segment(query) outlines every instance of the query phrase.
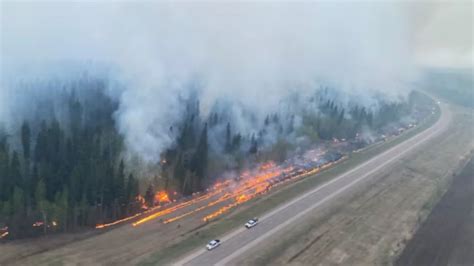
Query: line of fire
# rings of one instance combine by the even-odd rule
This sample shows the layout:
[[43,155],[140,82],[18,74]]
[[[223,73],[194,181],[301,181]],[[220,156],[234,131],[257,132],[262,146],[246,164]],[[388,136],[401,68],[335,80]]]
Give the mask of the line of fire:
[[[280,164],[270,161],[256,165],[251,169],[243,171],[238,176],[219,178],[212,186],[201,192],[196,192],[189,196],[184,196],[174,191],[159,190],[154,194],[152,207],[148,204],[142,195],[138,195],[136,200],[141,206],[141,211],[127,217],[96,225],[95,229],[104,229],[126,224],[136,227],[153,222],[158,222],[164,224],[169,224],[190,216],[199,217],[203,223],[207,223],[230,211],[240,205],[267,193],[274,188],[292,181],[315,174],[346,158],[348,153],[357,152],[357,147],[345,139],[333,139],[330,144],[323,147],[318,147],[308,150],[302,154],[286,160]],[[401,133],[406,129],[412,128],[416,124],[410,124],[405,127],[386,135],[382,133],[377,141],[383,142],[390,136],[395,136]],[[53,220],[46,224],[42,221],[37,221],[31,225],[37,228],[55,228],[58,224]],[[0,230],[0,239],[5,238],[9,235],[8,226],[3,226]]]
[[261,164],[254,169],[245,171],[240,175],[234,178],[227,178],[218,181],[204,192],[198,193],[194,193],[191,197],[185,198],[174,198],[177,193],[168,193],[162,190],[157,192],[155,196],[156,206],[149,208],[145,203],[143,196],[138,196],[138,200],[142,203],[143,212],[123,219],[104,224],[99,224],[95,227],[99,229],[105,228],[133,220],[132,226],[136,227],[152,221],[157,220],[164,224],[172,223],[188,216],[202,214],[201,218],[203,222],[208,222],[231,210],[237,206],[266,193],[275,187],[295,179],[302,178],[306,176],[314,174],[340,160],[345,157],[339,153],[328,153],[320,149],[307,151],[303,156],[287,160],[283,163],[278,165],[272,161]]

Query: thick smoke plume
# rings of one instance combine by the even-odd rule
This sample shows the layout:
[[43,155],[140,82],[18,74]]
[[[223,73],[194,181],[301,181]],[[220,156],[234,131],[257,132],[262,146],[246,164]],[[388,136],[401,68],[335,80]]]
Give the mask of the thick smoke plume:
[[2,3],[2,86],[0,92],[0,120],[11,123],[16,111],[27,106],[18,104],[28,97],[18,84],[26,80],[55,78],[66,79],[85,70],[105,76],[109,81],[108,94],[119,102],[119,108],[115,115],[118,128],[124,135],[130,151],[149,161],[157,161],[161,152],[172,144],[176,136],[169,129],[183,114],[186,100],[196,96],[200,101],[200,116],[205,119],[212,110],[225,109],[239,132],[250,135],[269,113],[285,112],[285,104],[293,97],[305,98],[321,87],[331,87],[338,91],[338,103],[358,102],[366,106],[374,106],[377,96],[395,102],[408,93],[414,73],[412,33],[409,28],[411,17],[405,6],[396,4],[328,3],[146,3],[77,3],[63,4],[51,3]]

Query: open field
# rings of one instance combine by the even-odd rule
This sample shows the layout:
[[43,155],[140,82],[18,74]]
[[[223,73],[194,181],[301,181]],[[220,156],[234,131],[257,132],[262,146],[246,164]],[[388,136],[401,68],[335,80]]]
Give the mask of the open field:
[[448,190],[434,208],[427,219],[409,242],[399,258],[397,260],[396,265],[474,265],[474,259],[474,158],[471,153],[471,159],[461,172],[456,174],[452,183]]
[[241,265],[284,265],[288,264],[295,265],[333,265],[345,264],[360,265],[372,265],[391,264],[420,225],[424,221],[434,205],[447,189],[455,172],[466,163],[467,156],[474,147],[472,136],[473,115],[469,110],[455,108],[452,123],[448,131],[425,147],[421,152],[415,153],[388,168],[367,184],[329,204],[324,208],[310,213],[290,227],[270,237],[255,249],[242,255],[241,259],[232,262]]

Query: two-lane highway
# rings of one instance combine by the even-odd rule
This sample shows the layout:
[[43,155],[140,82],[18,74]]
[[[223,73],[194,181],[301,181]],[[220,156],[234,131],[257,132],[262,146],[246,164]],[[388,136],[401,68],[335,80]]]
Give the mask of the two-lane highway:
[[273,210],[261,217],[259,225],[249,230],[242,227],[226,235],[221,238],[222,243],[220,247],[212,251],[207,251],[204,247],[206,243],[203,243],[203,247],[193,252],[175,263],[178,265],[222,265],[231,264],[233,260],[237,258],[247,251],[255,247],[264,240],[308,213],[348,191],[356,185],[363,181],[375,176],[382,169],[402,158],[440,134],[446,129],[449,124],[451,116],[447,107],[441,104],[441,117],[433,126],[409,139],[395,146],[345,173]]

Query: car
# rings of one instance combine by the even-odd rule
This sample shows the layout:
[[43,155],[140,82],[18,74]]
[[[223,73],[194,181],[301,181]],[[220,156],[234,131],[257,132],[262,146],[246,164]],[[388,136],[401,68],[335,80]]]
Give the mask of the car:
[[246,228],[249,229],[257,225],[258,223],[258,218],[252,218],[254,219],[250,219],[245,225]]
[[210,241],[206,246],[207,250],[211,250],[214,249],[220,245],[220,240],[218,239],[217,239]]

